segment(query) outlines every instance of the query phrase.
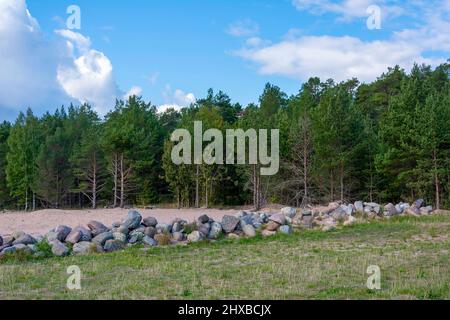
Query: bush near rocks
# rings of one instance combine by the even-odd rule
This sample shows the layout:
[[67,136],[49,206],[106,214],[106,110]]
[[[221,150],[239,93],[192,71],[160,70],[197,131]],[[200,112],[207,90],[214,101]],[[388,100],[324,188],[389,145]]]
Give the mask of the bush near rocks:
[[195,222],[189,223],[178,218],[167,224],[158,223],[155,218],[149,217],[143,219],[139,212],[131,210],[121,224],[115,222],[111,229],[97,221],[91,221],[87,224],[87,228],[80,226],[73,229],[66,226],[59,226],[48,233],[46,237],[38,236],[34,237],[21,231],[16,232],[10,236],[0,236],[0,256],[8,254],[22,253],[31,254],[40,257],[75,255],[118,251],[132,245],[140,245],[148,247],[163,246],[180,243],[184,244],[202,241],[206,239],[215,240],[219,239],[224,235],[231,240],[243,237],[253,237],[260,233],[264,237],[268,237],[278,234],[291,234],[294,229],[310,229],[315,228],[325,231],[332,231],[341,225],[350,226],[365,219],[361,217],[361,209],[365,212],[367,217],[381,219],[401,215],[408,215],[419,216],[433,214],[450,214],[450,212],[441,210],[433,212],[433,208],[426,205],[423,200],[418,200],[411,205],[404,203],[382,205],[358,201],[353,204],[331,203],[328,207],[318,210],[302,209],[297,215],[297,210],[293,208],[283,208],[280,212],[272,214],[261,212],[249,212],[241,211],[235,216],[228,215],[224,216],[221,222],[215,221],[206,215],[202,215]]

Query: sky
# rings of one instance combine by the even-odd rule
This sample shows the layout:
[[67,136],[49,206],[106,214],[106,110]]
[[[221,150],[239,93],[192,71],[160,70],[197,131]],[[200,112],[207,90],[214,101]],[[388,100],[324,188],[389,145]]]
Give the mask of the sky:
[[[90,103],[99,114],[104,115],[114,107],[115,98],[125,98],[133,94],[140,95],[162,111],[171,106],[178,108],[187,106],[206,95],[209,88],[226,92],[232,100],[245,106],[258,100],[266,82],[271,82],[289,94],[295,94],[309,77],[318,76],[324,80],[332,78],[340,82],[355,77],[364,82],[373,81],[390,67],[399,65],[409,71],[415,62],[436,66],[450,58],[450,0],[414,0],[410,1],[368,0],[132,0],[125,1],[95,0],[0,0],[0,120],[14,121],[19,112],[31,107],[38,116],[47,111],[52,112],[61,105]],[[81,11],[77,17],[74,5]]]

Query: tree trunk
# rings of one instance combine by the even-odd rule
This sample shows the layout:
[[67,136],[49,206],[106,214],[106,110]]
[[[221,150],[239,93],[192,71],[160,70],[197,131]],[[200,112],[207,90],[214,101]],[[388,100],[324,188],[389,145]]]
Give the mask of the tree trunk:
[[208,185],[208,181],[206,178],[205,185],[205,205],[207,209],[209,206],[209,195],[208,191],[209,187]]
[[195,202],[195,207],[198,208],[199,208],[199,165],[197,165],[196,168],[196,185]]
[[340,190],[341,196],[340,194],[341,202],[344,202],[344,165],[345,164],[341,163],[340,170]]
[[123,160],[124,162],[123,155],[124,154],[121,154],[120,163],[120,172],[121,176],[120,185],[121,190],[120,191],[120,208],[123,208],[124,206],[124,201],[125,185],[124,187],[125,182],[125,178],[124,165]]
[[113,169],[114,187],[114,198],[113,205],[115,209],[117,206],[117,201],[118,197],[117,193],[118,189],[118,155],[116,154],[114,155],[113,164]]
[[92,190],[92,208],[95,209],[96,209],[97,205],[97,168],[96,159],[94,155],[93,171],[93,175]]
[[440,189],[438,173],[437,158],[436,154],[436,150],[433,150],[433,159],[434,167],[435,193],[436,209],[439,210],[440,208]]

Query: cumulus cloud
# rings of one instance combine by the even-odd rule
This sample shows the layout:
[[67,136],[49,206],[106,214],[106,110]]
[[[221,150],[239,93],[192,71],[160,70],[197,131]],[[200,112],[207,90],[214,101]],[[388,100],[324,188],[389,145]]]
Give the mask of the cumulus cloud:
[[229,34],[233,36],[240,37],[248,37],[253,36],[259,33],[259,25],[255,22],[249,19],[244,19],[246,20],[237,21],[229,25],[226,31]]
[[192,93],[187,93],[180,89],[176,89],[174,92],[171,88],[170,85],[166,85],[166,86],[162,94],[164,99],[165,103],[158,107],[159,112],[163,112],[170,108],[172,108],[178,111],[185,107],[187,107],[192,104],[196,103],[196,96]]
[[0,0],[0,71],[0,109],[21,110],[29,105],[35,109],[43,108],[47,110],[71,102],[89,103],[101,114],[106,114],[114,105],[115,99],[123,95],[115,82],[112,63],[103,53],[93,49],[90,39],[79,33],[68,30],[55,30],[56,34],[60,36],[57,40],[47,40],[38,23],[28,10],[25,0]]
[[141,96],[142,92],[142,88],[138,86],[133,86],[123,97],[124,100],[127,100],[129,97],[134,96]]
[[400,6],[394,5],[395,1],[379,0],[375,4],[373,0],[343,0],[339,1],[323,0],[293,0],[292,3],[299,11],[307,11],[314,14],[320,14],[331,13],[339,15],[341,20],[349,21],[355,18],[368,17],[367,10],[371,5],[377,4],[381,7],[383,16],[394,15],[394,16],[401,15],[404,11]]
[[[259,73],[266,75],[279,75],[301,80],[305,80],[312,76],[318,76],[325,79],[330,78],[338,80],[344,80],[356,77],[360,80],[366,82],[371,81],[391,67],[398,65],[406,69],[410,69],[414,63],[422,63],[435,66],[446,61],[450,52],[450,22],[445,16],[445,8],[448,3],[442,2],[433,6],[422,3],[423,7],[422,27],[415,29],[406,29],[393,33],[389,39],[383,40],[364,40],[351,36],[307,36],[290,32],[278,42],[257,47],[253,47],[250,43],[234,53],[239,57],[252,62],[257,66]],[[322,0],[314,3],[328,9],[336,7],[326,0]],[[313,6],[313,1],[298,1],[293,2],[299,6]],[[335,5],[359,3],[362,9],[364,1],[344,1]]]

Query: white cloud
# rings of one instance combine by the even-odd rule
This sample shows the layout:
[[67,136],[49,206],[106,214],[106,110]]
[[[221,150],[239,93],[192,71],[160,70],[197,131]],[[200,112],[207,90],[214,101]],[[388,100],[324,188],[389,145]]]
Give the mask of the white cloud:
[[[279,75],[301,80],[305,80],[312,76],[318,76],[324,79],[332,78],[339,81],[356,77],[363,82],[371,81],[391,67],[398,65],[408,70],[416,63],[423,63],[435,66],[446,61],[450,52],[450,21],[444,16],[446,2],[429,4],[421,3],[422,13],[420,20],[422,27],[415,29],[406,29],[393,33],[390,39],[382,40],[364,40],[350,36],[307,36],[291,31],[281,40],[276,43],[255,47],[249,44],[234,54],[256,64],[259,72],[264,75]],[[338,11],[341,5],[355,5],[352,15],[356,15],[358,6],[364,7],[366,1],[344,1],[334,4],[327,0],[317,1],[293,1],[301,8],[315,5],[325,9]]]
[[79,33],[68,30],[55,30],[60,39],[49,41],[41,31],[37,20],[33,18],[27,8],[25,0],[0,0],[0,7],[0,81],[0,109],[22,110],[29,106],[42,111],[58,107],[69,102],[88,102],[102,115],[114,106],[115,99],[123,94],[118,88],[113,75],[113,68],[110,60],[101,52],[92,49],[90,39]]
[[238,21],[233,23],[229,25],[226,31],[229,34],[233,36],[240,37],[250,37],[255,35],[259,33],[259,25],[255,22],[249,19],[245,19],[245,20]]
[[300,11],[307,11],[314,14],[319,14],[331,13],[339,15],[341,20],[349,21],[355,18],[368,17],[367,9],[372,5],[380,5],[384,17],[392,15],[393,16],[400,15],[405,11],[394,3],[397,1],[381,0],[375,2],[372,0],[342,0],[338,1],[324,0],[292,0],[293,5]]
[[160,105],[157,109],[159,114],[160,113],[163,113],[170,109],[174,109],[176,111],[182,111],[180,110],[184,108],[183,107],[179,105],[173,104],[162,104],[164,105]]
[[127,100],[129,97],[134,96],[141,96],[142,92],[142,88],[138,86],[133,86],[123,97],[124,100]]
[[163,112],[170,108],[172,108],[179,111],[183,108],[188,107],[192,104],[196,103],[196,96],[192,93],[187,93],[180,89],[172,90],[170,85],[167,85],[162,93],[165,103],[158,107],[159,112]]

